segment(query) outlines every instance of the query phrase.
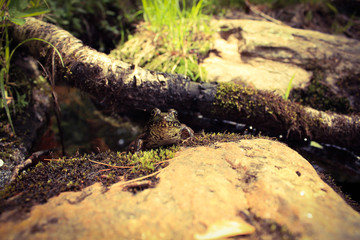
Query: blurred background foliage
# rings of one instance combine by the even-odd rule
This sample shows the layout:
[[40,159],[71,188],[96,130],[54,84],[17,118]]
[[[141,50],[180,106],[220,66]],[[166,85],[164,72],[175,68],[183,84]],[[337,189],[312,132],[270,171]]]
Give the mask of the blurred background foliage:
[[[69,31],[79,38],[86,44],[100,51],[107,53],[118,47],[119,52],[112,54],[124,61],[134,63],[149,69],[167,72],[184,74],[195,80],[206,80],[206,73],[197,65],[207,53],[211,46],[210,34],[215,31],[209,24],[210,17],[214,15],[222,17],[229,15],[229,12],[236,11],[249,12],[248,5],[249,3],[269,15],[284,22],[291,22],[300,15],[302,21],[289,24],[294,27],[306,28],[339,34],[348,33],[350,28],[357,28],[352,18],[360,14],[353,5],[355,1],[359,6],[359,1],[339,0],[202,0],[105,0],[46,0],[52,12],[45,16],[45,20],[53,23]],[[338,16],[345,11],[350,17],[345,19]],[[138,40],[133,40],[137,32],[142,32],[142,36],[137,35]],[[123,45],[128,40],[132,40],[131,44]],[[348,36],[357,38],[357,35],[353,36],[349,32]],[[144,20],[146,24],[141,25]]]
[[45,20],[61,27],[70,32],[76,37],[82,40],[85,44],[103,52],[108,52],[120,42],[126,40],[126,34],[134,28],[132,24],[140,19],[140,8],[139,1],[123,0],[114,1],[112,0],[89,0],[85,1],[79,0],[47,0],[47,2],[52,11],[45,16]]

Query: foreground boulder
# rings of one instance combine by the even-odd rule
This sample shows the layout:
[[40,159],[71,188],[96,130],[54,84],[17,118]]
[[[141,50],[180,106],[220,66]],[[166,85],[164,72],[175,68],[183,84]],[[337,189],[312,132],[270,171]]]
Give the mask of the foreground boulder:
[[171,161],[170,165],[158,174],[159,182],[155,188],[150,188],[134,193],[123,190],[127,188],[121,181],[107,189],[97,183],[79,192],[65,192],[51,199],[47,203],[33,207],[31,211],[20,218],[15,218],[15,211],[4,212],[0,217],[0,234],[3,239],[180,239],[206,239],[242,235],[248,236],[252,239],[277,239],[281,238],[294,239],[360,239],[360,215],[349,206],[326,184],[322,181],[309,163],[293,150],[278,142],[263,139],[241,140],[236,143],[219,143],[211,147],[200,147],[184,149]]

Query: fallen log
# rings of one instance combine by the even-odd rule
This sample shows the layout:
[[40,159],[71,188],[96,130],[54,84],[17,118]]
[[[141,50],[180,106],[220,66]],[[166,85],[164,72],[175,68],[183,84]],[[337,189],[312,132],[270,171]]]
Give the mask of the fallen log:
[[[12,29],[13,36],[18,42],[30,38],[41,38],[53,44],[60,52],[65,64],[64,69],[56,56],[55,79],[66,79],[67,83],[78,88],[94,97],[96,101],[105,106],[111,106],[113,110],[119,112],[131,109],[175,108],[181,111],[188,111],[199,112],[205,117],[230,120],[250,124],[258,129],[281,134],[290,139],[301,141],[306,138],[320,142],[356,149],[360,148],[360,117],[356,115],[348,116],[307,108],[280,97],[273,93],[233,84],[223,84],[197,83],[184,76],[151,71],[112,58],[85,45],[79,40],[66,31],[54,25],[32,18],[27,18],[25,25],[14,25]],[[27,44],[31,53],[42,62],[45,67],[51,68],[54,50],[43,42],[33,41]]]

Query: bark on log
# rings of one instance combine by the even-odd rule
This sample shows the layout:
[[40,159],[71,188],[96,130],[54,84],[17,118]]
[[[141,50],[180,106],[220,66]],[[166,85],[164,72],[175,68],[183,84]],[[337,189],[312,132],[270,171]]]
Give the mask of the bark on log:
[[[334,144],[351,148],[360,148],[360,119],[359,115],[349,116],[322,112],[312,109],[306,108],[268,92],[231,84],[224,84],[196,83],[183,76],[149,71],[136,66],[113,59],[107,55],[96,51],[84,45],[69,33],[55,26],[33,18],[27,18],[24,25],[13,27],[13,36],[18,41],[34,37],[44,39],[56,46],[62,55],[67,69],[62,68],[60,64],[56,65],[56,78],[66,78],[68,83],[90,94],[103,104],[111,106],[118,111],[133,109],[170,108],[189,111],[199,112],[206,117],[230,120],[251,124],[257,128],[283,135],[293,139],[301,140],[305,137],[320,142]],[[34,56],[40,58],[44,64],[50,66],[53,50],[42,42],[34,41],[28,44],[30,50]]]

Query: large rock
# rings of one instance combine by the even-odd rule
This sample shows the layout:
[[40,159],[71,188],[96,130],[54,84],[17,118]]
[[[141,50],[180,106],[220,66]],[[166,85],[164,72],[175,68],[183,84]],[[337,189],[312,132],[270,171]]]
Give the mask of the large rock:
[[99,184],[95,184],[79,192],[67,192],[51,199],[46,204],[35,206],[28,214],[14,220],[15,212],[4,212],[0,217],[0,234],[2,239],[183,239],[207,239],[216,236],[224,236],[241,233],[250,234],[251,239],[277,239],[281,237],[308,239],[360,239],[360,215],[349,206],[326,184],[321,180],[309,163],[293,150],[278,142],[262,139],[255,140],[243,140],[237,143],[219,143],[214,146],[183,149],[158,176],[160,180],[156,187],[147,189],[134,194],[124,190],[124,184],[120,182],[113,185],[107,190]]
[[259,89],[275,91],[283,96],[293,76],[293,88],[301,88],[306,87],[311,78],[315,69],[321,69],[327,82],[335,92],[339,92],[337,81],[356,78],[360,73],[360,42],[354,39],[322,33],[310,30],[303,30],[265,21],[242,19],[231,20],[227,19],[214,20],[210,25],[225,29],[214,36],[214,52],[209,55],[202,64],[208,72],[209,81],[225,82],[230,81],[241,81],[246,82]]

